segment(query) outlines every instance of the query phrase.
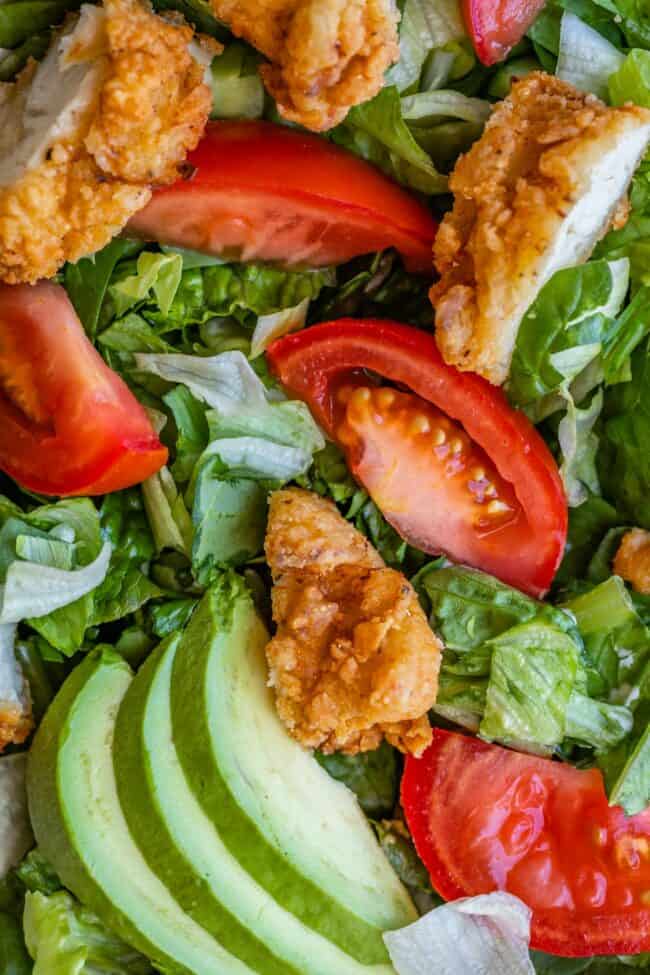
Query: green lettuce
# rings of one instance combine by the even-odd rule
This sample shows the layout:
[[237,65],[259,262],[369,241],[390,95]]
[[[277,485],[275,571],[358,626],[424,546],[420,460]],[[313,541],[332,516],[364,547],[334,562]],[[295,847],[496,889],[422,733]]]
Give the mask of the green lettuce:
[[119,262],[138,253],[144,247],[141,243],[123,239],[115,239],[100,251],[89,257],[83,258],[74,264],[66,264],[63,273],[63,284],[89,337],[94,338],[96,334],[109,283]]
[[[387,81],[403,91],[419,81],[424,66],[431,53],[465,37],[465,29],[458,0],[406,0],[403,7],[400,25],[400,56],[398,61],[388,72]],[[444,52],[449,54],[452,64],[455,58],[452,52]]]
[[603,259],[558,271],[544,286],[524,316],[518,333],[507,386],[508,395],[514,404],[522,409],[546,400],[536,414],[552,412],[554,407],[562,406],[562,401],[547,401],[566,384],[571,384],[611,346],[618,330],[616,321],[626,296],[629,282],[629,262],[622,258],[614,261]]
[[558,77],[581,90],[592,93],[601,98],[606,98],[608,93],[608,82],[612,74],[619,70],[624,60],[624,55],[612,43],[570,11],[564,11],[561,24],[560,40],[556,73]]
[[76,0],[14,0],[0,5],[0,48],[16,48],[37,32],[45,30],[62,22],[67,12],[79,6]]
[[563,741],[566,733],[566,715],[578,668],[579,648],[571,637],[560,629],[544,623],[529,622],[511,629],[490,641],[491,656],[490,675],[486,692],[485,708],[478,734],[489,740],[542,753],[551,751]]
[[265,92],[259,72],[260,56],[250,48],[240,43],[233,43],[226,46],[222,54],[214,58],[211,65],[210,79],[213,95],[213,107],[210,117],[226,119],[243,118],[257,119],[263,116],[265,105]]
[[644,107],[650,107],[650,51],[637,49],[629,52],[616,71],[609,77],[609,93],[612,104],[619,106],[631,101]]
[[400,770],[397,751],[385,742],[377,750],[353,755],[335,753],[328,755],[316,753],[317,760],[333,778],[343,783],[356,795],[360,805],[369,818],[379,819],[391,816],[397,802]]
[[175,296],[179,288],[183,271],[183,260],[179,254],[154,253],[149,251],[144,251],[138,256],[133,272],[122,277],[110,285],[109,292],[115,316],[121,317],[130,309],[152,297],[163,315],[168,315]]
[[96,915],[79,904],[64,890],[48,895],[36,892],[26,894],[23,922],[26,946],[34,962],[33,975],[149,975],[153,970],[149,961],[109,931]]

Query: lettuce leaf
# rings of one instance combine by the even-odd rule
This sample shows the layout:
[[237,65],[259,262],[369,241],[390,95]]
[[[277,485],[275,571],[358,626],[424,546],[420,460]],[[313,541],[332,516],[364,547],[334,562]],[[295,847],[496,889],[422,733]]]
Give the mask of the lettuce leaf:
[[644,107],[650,107],[650,51],[636,49],[629,52],[626,58],[622,60],[617,70],[610,77],[608,82],[610,99],[613,105],[619,106],[631,101]]
[[226,46],[222,54],[214,58],[211,65],[210,79],[213,95],[213,107],[210,118],[232,119],[241,118],[255,119],[263,116],[265,104],[265,92],[258,68],[260,61],[259,55],[250,48],[240,43],[233,43]]
[[28,813],[25,777],[27,756],[25,752],[12,755],[6,755],[0,758],[0,880],[4,879],[10,869],[18,864],[34,842]]
[[155,301],[163,315],[168,315],[175,296],[180,285],[183,268],[183,258],[178,254],[153,253],[149,251],[144,251],[138,256],[134,272],[121,278],[110,286],[109,292],[116,316],[121,317],[131,308],[145,301],[151,296]]
[[25,898],[24,931],[26,944],[34,963],[33,975],[149,975],[153,970],[149,961],[109,931],[98,917],[77,902],[64,890],[48,895],[38,892],[28,892]]
[[387,83],[395,86],[401,91],[409,88],[418,81],[425,63],[430,53],[464,37],[466,33],[458,0],[405,0],[400,25],[400,60],[388,70]]
[[318,762],[332,777],[346,785],[356,796],[364,812],[369,818],[378,819],[389,817],[394,810],[398,797],[400,767],[396,750],[385,741],[377,750],[353,755],[338,753],[327,755],[315,753]]
[[591,27],[570,11],[565,11],[562,17],[558,58],[556,73],[559,78],[584,91],[593,93],[602,99],[608,96],[608,82],[611,76],[620,69],[625,59],[618,49],[595,29]]
[[531,911],[519,900],[504,891],[471,898],[464,898],[438,907],[413,924],[399,930],[385,934],[384,939],[394,966],[399,975],[421,975],[425,972],[445,971],[452,972],[462,971],[464,975],[484,975],[488,972],[498,972],[502,975],[535,975],[528,951]]

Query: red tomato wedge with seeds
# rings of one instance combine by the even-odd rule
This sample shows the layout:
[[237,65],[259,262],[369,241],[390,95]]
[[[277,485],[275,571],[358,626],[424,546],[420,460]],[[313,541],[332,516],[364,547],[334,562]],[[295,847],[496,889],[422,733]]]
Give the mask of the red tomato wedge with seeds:
[[447,900],[504,890],[519,897],[532,909],[531,947],[554,954],[574,956],[634,954],[650,950],[650,809],[629,819],[619,807],[609,807],[600,770],[582,770],[547,759],[521,754],[459,734],[434,729],[433,743],[420,759],[407,757],[402,784],[402,804],[418,853],[429,871],[434,888]]
[[[365,486],[388,520],[406,540],[427,553],[446,553],[451,559],[480,568],[537,597],[548,589],[563,553],[567,528],[567,507],[557,466],[544,442],[524,415],[510,407],[501,391],[476,375],[461,372],[443,363],[432,334],[390,321],[345,319],[317,325],[275,342],[268,351],[269,363],[286,390],[306,402],[325,431],[344,449],[352,473]],[[369,381],[365,369],[402,389],[382,388]]]
[[284,265],[313,267],[342,263],[354,257],[394,246],[402,255],[409,270],[430,272],[432,268],[432,246],[437,226],[428,210],[415,198],[370,165],[321,138],[265,121],[210,122],[200,143],[187,159],[194,175],[155,192],[149,204],[131,219],[126,233],[231,259],[276,261]]
[[35,285],[0,285],[0,468],[26,489],[48,495],[96,495],[115,491],[143,481],[162,467],[168,457],[144,410],[119,376],[111,370],[88,340],[63,287],[45,281]]
[[544,5],[545,0],[463,0],[463,11],[465,23],[480,61],[486,65],[492,65],[505,59],[509,52],[523,37]]

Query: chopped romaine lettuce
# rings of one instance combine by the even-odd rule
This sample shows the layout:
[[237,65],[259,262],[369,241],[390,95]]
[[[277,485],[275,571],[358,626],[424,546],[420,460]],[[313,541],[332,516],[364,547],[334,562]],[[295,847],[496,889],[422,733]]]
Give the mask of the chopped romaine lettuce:
[[179,287],[183,270],[183,260],[179,254],[143,251],[138,257],[133,273],[122,277],[111,285],[109,289],[115,315],[120,318],[130,309],[146,301],[150,296],[154,298],[163,315],[168,314]]
[[584,503],[590,495],[598,495],[600,491],[596,462],[599,440],[594,428],[602,410],[603,400],[602,390],[599,389],[592,398],[590,403],[583,408],[578,408],[570,394],[566,394],[567,409],[558,426],[558,440],[562,456],[560,472],[564,485],[567,501],[570,507],[576,507]]
[[[443,48],[451,42],[459,40],[466,35],[459,3],[454,0],[405,0],[400,25],[400,59],[387,73],[387,82],[402,91],[409,88],[419,80],[425,62],[431,53]],[[451,54],[452,64],[455,57]]]
[[645,107],[650,107],[650,52],[645,50],[637,49],[629,52],[626,58],[622,59],[618,68],[609,79],[609,94],[613,105],[622,105],[630,101]]
[[304,327],[309,306],[309,299],[305,298],[297,305],[291,308],[261,316],[257,320],[251,339],[250,358],[254,359],[261,355],[272,342],[291,332],[296,331]]
[[390,817],[397,803],[400,770],[396,750],[385,742],[379,748],[373,751],[350,755],[335,753],[328,755],[316,753],[316,758],[332,777],[343,783],[354,792],[362,808],[368,817],[375,819]]
[[255,119],[263,116],[265,104],[265,92],[259,72],[260,57],[251,48],[239,43],[233,43],[228,45],[220,56],[214,58],[211,65],[210,80],[213,96],[213,106],[211,117],[228,119],[243,118]]

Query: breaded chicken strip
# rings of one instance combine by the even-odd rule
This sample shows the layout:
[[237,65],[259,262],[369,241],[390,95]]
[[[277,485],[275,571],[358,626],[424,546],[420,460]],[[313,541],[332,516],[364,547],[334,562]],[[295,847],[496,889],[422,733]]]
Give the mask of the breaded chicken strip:
[[614,573],[630,583],[637,592],[646,595],[650,595],[650,532],[636,528],[624,534],[613,562],[613,569]]
[[23,676],[22,671],[16,660],[14,650],[15,626],[11,624],[2,624],[0,628],[0,753],[8,744],[20,744],[26,740],[34,726],[32,712],[31,698],[28,686]]
[[66,260],[74,261],[103,247],[151,197],[151,187],[175,180],[188,151],[198,143],[210,110],[211,94],[204,80],[206,58],[192,42],[193,32],[189,27],[164,21],[138,0],[105,0],[104,7],[84,6],[79,17],[72,20],[55,39],[44,61],[27,67],[16,83],[0,85],[0,279],[10,283],[31,282],[53,275]]
[[277,102],[280,113],[286,118],[316,131],[329,129],[342,120],[350,108],[373,97],[382,88],[384,71],[399,58],[397,26],[399,17],[395,0],[209,0],[216,16],[230,27],[234,34],[245,39],[266,56],[271,63],[261,68],[261,74],[268,90]]
[[587,95],[540,71],[514,84],[510,96],[495,109],[481,139],[458,162],[449,182],[455,197],[453,210],[443,219],[434,247],[435,264],[442,278],[430,292],[436,311],[436,339],[446,362],[479,373],[497,385],[506,380],[521,319],[541,288],[557,270],[586,261],[597,242],[617,215],[629,182],[650,140],[650,111],[633,105],[610,109],[592,95]]
[[388,568],[367,540],[341,516],[332,503],[306,491],[291,489],[274,492],[271,499],[265,552],[273,574],[273,613],[278,629],[267,648],[271,684],[275,689],[278,712],[293,737],[307,747],[353,754],[378,747],[384,737],[403,751],[420,755],[430,742],[431,734],[427,713],[435,702],[442,646],[429,627],[414,590],[401,573]]

